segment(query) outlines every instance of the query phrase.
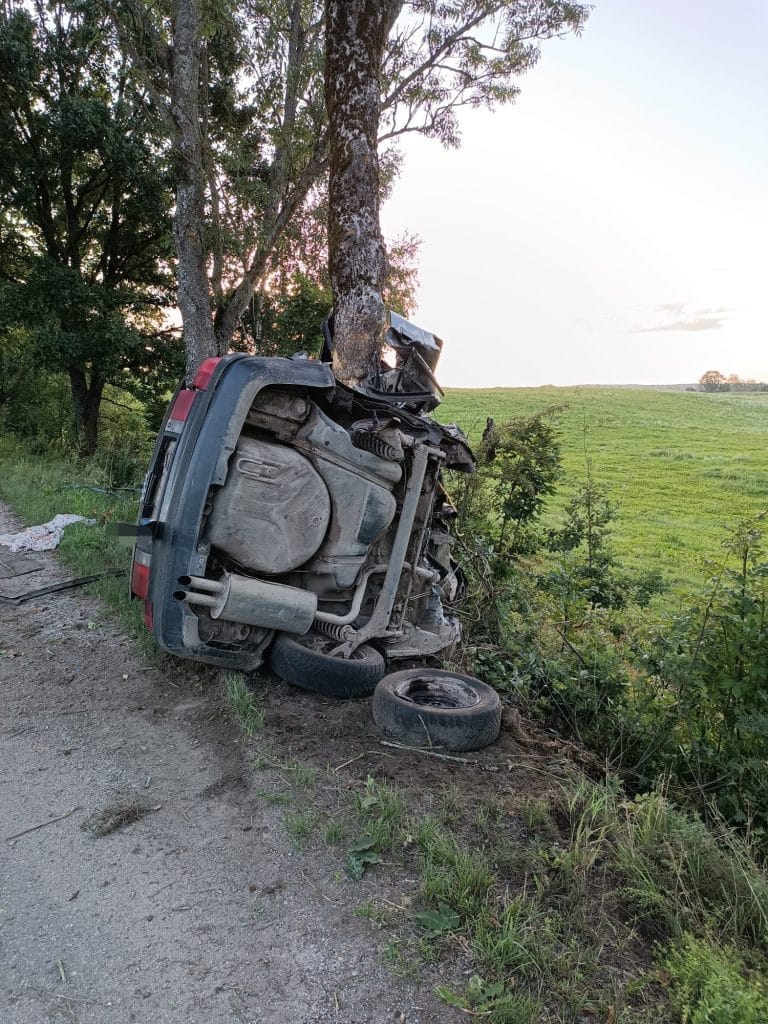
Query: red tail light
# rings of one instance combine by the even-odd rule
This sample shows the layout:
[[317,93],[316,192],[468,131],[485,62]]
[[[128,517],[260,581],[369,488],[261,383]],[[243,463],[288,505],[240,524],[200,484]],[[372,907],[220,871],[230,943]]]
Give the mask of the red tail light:
[[209,357],[200,366],[194,379],[194,386],[199,390],[206,390],[212,376],[221,357]]
[[169,420],[180,421],[185,421],[188,416],[196,397],[196,392],[192,390],[182,389],[178,393],[175,399],[169,415]]
[[131,581],[131,589],[132,593],[143,600],[147,600],[149,589],[149,566],[143,565],[138,562],[134,561],[132,570]]

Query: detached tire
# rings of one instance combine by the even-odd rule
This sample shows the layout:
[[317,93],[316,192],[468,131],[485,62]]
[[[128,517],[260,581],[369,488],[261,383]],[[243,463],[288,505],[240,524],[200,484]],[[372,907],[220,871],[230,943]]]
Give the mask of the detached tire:
[[496,691],[476,678],[441,670],[424,668],[395,672],[384,677],[375,689],[373,704],[373,718],[383,730],[407,745],[422,747],[433,746],[455,751],[467,751],[481,748],[495,741],[501,727],[501,701]]
[[331,656],[328,652],[338,645],[337,641],[311,633],[301,636],[280,633],[274,641],[270,657],[270,667],[279,677],[295,686],[327,696],[342,698],[349,698],[369,696],[384,673],[384,660],[382,655],[372,647],[362,644],[349,659]]

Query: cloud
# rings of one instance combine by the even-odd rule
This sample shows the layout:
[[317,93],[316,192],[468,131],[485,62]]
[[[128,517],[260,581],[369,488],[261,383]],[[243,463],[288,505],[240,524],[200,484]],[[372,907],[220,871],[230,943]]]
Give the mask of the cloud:
[[[685,303],[665,303],[654,307],[657,313],[666,314],[661,323],[633,326],[628,333],[695,332],[718,330],[723,328],[727,319],[727,314],[732,311],[725,307],[715,307],[701,308],[687,312]],[[669,320],[670,315],[675,318]]]

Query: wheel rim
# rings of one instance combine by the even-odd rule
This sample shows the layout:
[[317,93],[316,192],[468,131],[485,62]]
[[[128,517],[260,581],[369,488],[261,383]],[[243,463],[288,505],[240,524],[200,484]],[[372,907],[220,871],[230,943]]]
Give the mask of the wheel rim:
[[428,673],[420,674],[398,682],[394,688],[394,693],[400,699],[419,706],[448,709],[462,709],[477,706],[480,702],[480,697],[474,689],[456,676],[440,676]]

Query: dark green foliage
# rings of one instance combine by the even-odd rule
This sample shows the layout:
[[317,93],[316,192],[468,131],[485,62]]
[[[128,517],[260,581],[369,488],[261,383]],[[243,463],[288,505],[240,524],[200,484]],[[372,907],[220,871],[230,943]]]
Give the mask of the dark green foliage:
[[332,301],[330,291],[305,274],[299,272],[277,292],[257,296],[245,322],[255,340],[254,346],[257,354],[267,356],[290,356],[299,351],[305,351],[313,357],[319,356],[323,341],[322,324],[330,313]]
[[457,504],[462,519],[481,535],[488,552],[490,565],[495,578],[503,579],[510,574],[515,558],[537,547],[537,539],[533,528],[548,495],[552,494],[560,474],[560,449],[557,437],[555,416],[563,407],[554,406],[528,417],[515,419],[498,425],[490,418],[477,451],[477,471],[474,475],[460,480]]
[[593,475],[591,461],[587,459],[585,479],[566,504],[562,525],[550,530],[547,539],[547,547],[558,555],[554,568],[540,580],[543,586],[558,597],[563,607],[565,620],[571,618],[572,605],[586,600],[592,607],[621,608],[630,601],[645,607],[653,594],[663,591],[662,575],[654,571],[630,573],[620,565],[611,544],[612,527],[618,513],[618,506],[612,502],[606,489],[597,482]]
[[679,719],[677,773],[690,787],[698,787],[713,800],[727,820],[740,825],[748,822],[765,836],[768,826],[768,622],[766,615],[768,596],[768,569],[763,542],[764,516],[738,523],[725,543],[725,561],[716,576],[711,579],[700,603],[673,620],[671,628],[655,633],[646,653],[648,669],[666,678],[674,695]]
[[[529,529],[544,510],[545,499],[553,489],[553,476],[534,472],[552,454],[551,437],[538,416],[487,429],[479,449],[480,476],[459,492],[458,504],[470,586],[465,615],[465,655],[469,670],[532,705],[561,730],[575,736],[621,771],[631,792],[640,793],[669,776],[674,793],[706,814],[717,813],[731,825],[749,827],[757,843],[768,846],[768,568],[763,547],[763,516],[736,525],[725,544],[725,559],[697,603],[687,613],[664,617],[648,602],[663,588],[659,572],[628,570],[616,553],[611,538],[619,510],[595,478],[588,458],[586,478],[565,505],[562,520],[544,532]],[[501,560],[499,543],[516,537]],[[526,529],[526,549],[518,542],[523,525]]]
[[736,951],[716,947],[708,941],[687,934],[671,950],[664,964],[664,969],[669,979],[672,1002],[681,1019],[692,1024],[763,1024],[768,1018],[768,990],[762,980],[746,978],[743,966]]
[[27,440],[33,450],[68,452],[74,448],[73,420],[71,415],[70,384],[64,374],[47,372],[37,359],[28,331],[10,328],[0,334],[0,428]]
[[130,86],[127,64],[116,53],[115,37],[102,6],[88,0],[33,10],[12,2],[0,16],[0,62],[4,70],[0,85],[0,214],[3,226],[0,248],[0,338],[7,339],[12,328],[25,327],[30,360],[41,369],[64,372],[70,379],[74,410],[74,425],[81,452],[95,451],[100,403],[107,382],[128,383],[130,371],[138,377],[160,362],[163,349],[157,332],[162,309],[169,302],[169,195],[161,158],[142,100]]

